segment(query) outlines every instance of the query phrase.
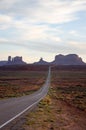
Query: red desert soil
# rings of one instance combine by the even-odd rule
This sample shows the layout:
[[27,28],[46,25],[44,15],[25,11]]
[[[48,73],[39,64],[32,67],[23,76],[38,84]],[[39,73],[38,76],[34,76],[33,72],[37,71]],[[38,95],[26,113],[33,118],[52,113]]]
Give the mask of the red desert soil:
[[51,81],[51,87],[49,92],[49,96],[47,100],[49,100],[50,101],[46,101],[46,97],[39,105],[39,106],[36,111],[29,114],[28,113],[26,120],[27,118],[26,124],[23,126],[24,130],[86,130],[86,70],[77,70],[73,71],[69,70],[56,70],[52,72]]
[[36,110],[28,114],[27,116],[20,119],[15,122],[16,123],[11,124],[11,127],[9,127],[5,129],[2,130],[86,130],[86,113],[70,105],[63,101],[55,99],[52,95],[52,98],[50,95],[49,99],[51,101],[47,103],[49,104],[44,103],[46,102],[46,98],[43,100],[41,102],[36,109]]
[[71,70],[73,71],[67,70],[57,70],[56,68],[56,70],[52,72],[51,81],[51,87],[48,94],[39,104],[37,108],[33,111],[27,114],[27,116],[20,118],[22,119],[18,119],[12,124],[10,125],[12,126],[3,130],[86,130],[86,70]]

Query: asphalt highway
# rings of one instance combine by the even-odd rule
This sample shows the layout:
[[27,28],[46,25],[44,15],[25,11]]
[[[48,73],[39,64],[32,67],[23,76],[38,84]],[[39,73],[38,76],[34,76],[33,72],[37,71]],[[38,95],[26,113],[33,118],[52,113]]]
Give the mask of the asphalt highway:
[[41,100],[46,96],[50,85],[50,78],[51,72],[51,68],[49,67],[48,75],[46,80],[43,86],[37,91],[30,95],[26,96],[19,97],[17,98],[13,98],[0,100],[0,129],[4,127],[8,124],[15,119],[20,116],[28,110],[31,111],[29,110],[40,102],[40,100]]

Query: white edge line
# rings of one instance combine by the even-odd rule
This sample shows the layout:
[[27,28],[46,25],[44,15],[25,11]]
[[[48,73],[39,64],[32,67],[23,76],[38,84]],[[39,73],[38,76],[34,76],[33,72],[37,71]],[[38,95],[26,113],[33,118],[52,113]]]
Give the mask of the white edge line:
[[42,100],[46,95],[43,96],[43,97],[39,99],[39,100],[28,107],[18,114],[6,122],[0,126],[0,128],[2,128],[9,123],[21,115],[29,109],[36,104],[40,102],[40,100]]
[[18,117],[31,108],[31,107],[40,102],[40,100],[42,100],[47,94],[47,93],[37,101],[35,102],[31,105],[18,114],[6,122],[0,126],[0,129],[4,127],[5,126]]

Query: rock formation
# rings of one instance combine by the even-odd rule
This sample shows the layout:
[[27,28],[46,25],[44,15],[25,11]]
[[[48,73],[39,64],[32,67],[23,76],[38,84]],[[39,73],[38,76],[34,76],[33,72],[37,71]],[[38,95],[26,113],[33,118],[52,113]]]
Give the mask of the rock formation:
[[50,64],[42,59],[44,58],[40,58],[40,60],[39,61],[34,63],[34,64],[41,65],[46,65]]
[[85,64],[82,60],[82,58],[75,54],[73,54],[65,55],[65,56],[60,54],[58,55],[57,56],[56,54],[55,59],[52,63],[52,64],[61,65],[84,65]]

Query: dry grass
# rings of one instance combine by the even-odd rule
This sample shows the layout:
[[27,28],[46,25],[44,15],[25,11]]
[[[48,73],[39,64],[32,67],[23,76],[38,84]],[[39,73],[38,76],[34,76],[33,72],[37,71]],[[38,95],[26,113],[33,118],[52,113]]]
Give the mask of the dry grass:
[[[85,72],[81,72],[63,71],[56,71],[52,73],[52,77],[51,86],[52,86],[50,89],[47,97],[41,101],[37,108],[35,112],[31,112],[31,113],[27,115],[26,120],[27,120],[24,126],[22,127],[26,130],[85,130],[86,128],[86,113],[84,112],[86,107],[85,101],[86,101],[85,97],[86,95],[86,74]],[[79,103],[80,101],[81,103],[81,104]],[[80,109],[77,109],[78,108]]]
[[[27,130],[86,130],[86,112],[85,114],[86,106],[86,71],[65,71],[57,70],[52,72],[51,81],[51,87],[48,94],[39,104],[35,111],[34,111],[30,113],[26,116],[26,121],[24,125],[17,129],[20,130],[20,129]],[[14,84],[14,80],[15,81],[15,85],[14,86],[10,85],[10,87],[16,88],[18,91],[18,93],[22,93],[22,94],[26,92],[27,93],[32,91],[30,90],[34,90],[36,82],[36,89],[37,89],[42,85],[46,78],[46,72],[20,72],[19,76],[18,77],[18,73],[16,73],[12,76],[9,75],[8,77],[11,77],[9,81],[7,80],[7,76],[2,74],[2,77],[0,77],[0,82],[4,81],[2,82],[5,84],[4,87],[7,88],[6,84]],[[18,84],[18,88],[14,87]],[[11,93],[8,95],[12,94],[11,89],[10,91]],[[6,79],[6,83],[5,81],[4,79]],[[33,81],[34,78],[34,83]],[[12,79],[12,83],[11,81]],[[27,84],[27,88],[26,86]],[[30,87],[31,85],[31,89]]]
[[86,72],[84,71],[55,71],[57,72],[53,72],[52,75],[52,87],[55,88],[56,88],[57,92],[56,98],[57,97],[59,99],[63,100],[72,105],[82,110],[86,111]]
[[46,72],[40,71],[34,71],[36,72],[32,71],[0,71],[0,98],[2,98],[15,97],[24,95],[29,94],[39,89],[45,81],[46,77]]

